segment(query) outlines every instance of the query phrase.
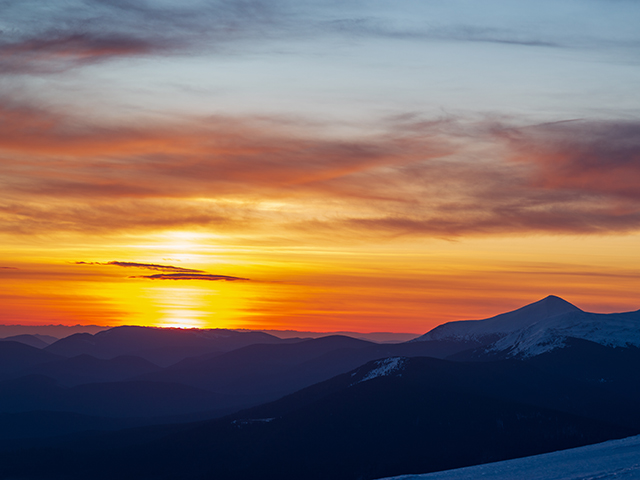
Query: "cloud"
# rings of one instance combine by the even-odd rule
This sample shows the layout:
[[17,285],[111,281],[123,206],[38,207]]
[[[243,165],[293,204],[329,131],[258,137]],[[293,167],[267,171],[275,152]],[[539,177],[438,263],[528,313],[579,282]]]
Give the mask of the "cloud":
[[180,53],[221,50],[225,45],[249,38],[266,36],[265,30],[279,28],[278,2],[240,1],[177,2],[172,5],[138,1],[127,2],[94,0],[61,2],[51,5],[29,0],[22,2],[2,2],[3,21],[11,27],[0,31],[0,72],[7,74],[23,73],[34,74],[54,73],[77,67],[110,59],[146,55],[164,55]]
[[0,43],[0,68],[3,73],[54,73],[82,65],[98,62],[113,57],[146,55],[170,50],[170,45],[165,45],[159,41],[153,42],[149,40],[123,34],[98,34],[90,32],[55,32],[25,39]]
[[[329,35],[344,37],[377,37],[423,41],[445,40],[509,44],[538,47],[560,46],[559,42],[538,31],[535,25],[528,30],[521,25],[510,27],[485,25],[480,17],[476,23],[460,24],[452,20],[442,25],[430,25],[427,20],[439,14],[416,10],[414,15],[420,22],[392,21],[393,15],[383,7],[338,6],[333,2],[292,2],[281,0],[229,0],[189,1],[168,3],[135,1],[75,0],[51,3],[25,0],[21,2],[0,2],[5,28],[0,24],[0,72],[4,74],[50,74],[114,59],[147,56],[210,54],[236,54],[249,51],[264,50],[265,45],[271,45],[274,51],[283,51],[279,44],[311,40],[319,44]],[[398,10],[412,12],[415,6],[405,2]]]
[[167,265],[152,264],[131,262],[114,261],[106,262],[91,262],[77,261],[73,264],[84,265],[110,265],[124,267],[132,267],[165,272],[188,273],[205,273],[205,271]]
[[221,275],[204,274],[173,273],[175,274],[160,274],[145,276],[131,276],[128,278],[143,278],[157,280],[196,280],[219,281],[249,281],[249,279],[245,278]]
[[18,270],[18,268],[14,267],[12,267],[0,266],[0,270]]
[[632,232],[640,228],[640,121],[587,120],[525,126],[517,125],[516,119],[424,118],[411,114],[373,122],[375,134],[335,139],[319,125],[294,124],[279,118],[206,117],[119,125],[81,123],[72,117],[0,99],[0,121],[7,127],[0,130],[0,232],[29,235],[69,231],[94,234],[190,229],[235,235],[249,235],[262,241],[294,235],[299,239],[373,238],[414,235],[452,238],[467,235],[558,233],[565,234]]
[[132,262],[113,261],[107,262],[93,262],[77,261],[73,264],[80,265],[92,265],[115,266],[130,268],[137,268],[171,273],[165,273],[150,275],[129,276],[128,278],[140,278],[157,280],[196,280],[219,281],[249,281],[249,279],[245,278],[222,275],[209,274],[202,270],[199,270],[166,265]]
[[513,148],[515,161],[530,163],[536,166],[537,170],[530,180],[532,186],[547,190],[567,190],[575,193],[600,194],[630,201],[640,200],[640,121],[572,121],[546,124],[520,129],[505,129],[495,134],[507,140]]
[[504,28],[470,25],[431,26],[427,25],[414,26],[410,25],[394,25],[388,21],[381,18],[363,18],[336,19],[325,23],[327,29],[351,35],[426,41],[456,41],[507,44],[534,47],[559,47],[563,45],[559,42],[544,39],[538,34]]
[[[518,47],[577,47],[597,48],[616,46],[637,48],[638,37],[626,21],[636,14],[632,2],[607,11],[619,20],[620,27],[613,36],[606,21],[597,26],[587,23],[588,29],[572,15],[558,15],[557,9],[540,7],[537,2],[525,2],[516,9],[506,4],[495,4],[485,7],[461,6],[453,2],[445,7],[433,2],[395,2],[392,9],[383,3],[358,2],[263,0],[221,0],[166,2],[89,0],[70,0],[63,2],[44,2],[36,0],[0,1],[0,74],[50,74],[109,60],[145,56],[216,54],[231,55],[270,51],[280,54],[294,44],[335,45],[335,39],[351,44],[354,37],[367,38],[400,39],[421,42],[447,41],[514,45]],[[600,7],[592,4],[588,10],[580,9],[582,15],[598,16]],[[485,13],[493,10],[502,12],[499,16]]]

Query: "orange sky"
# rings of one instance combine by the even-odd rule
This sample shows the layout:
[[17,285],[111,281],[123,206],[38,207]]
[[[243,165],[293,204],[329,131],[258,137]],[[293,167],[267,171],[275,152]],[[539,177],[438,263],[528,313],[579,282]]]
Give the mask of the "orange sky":
[[[203,232],[172,232],[110,235],[52,234],[30,237],[5,235],[4,268],[0,270],[3,324],[87,324],[110,325],[131,324],[164,326],[293,329],[323,331],[373,331],[424,332],[443,321],[485,317],[518,307],[553,292],[589,311],[635,310],[639,281],[636,235],[611,237],[542,235],[504,238],[468,238],[453,240],[398,238],[376,243],[356,240],[331,244],[331,239],[306,245],[261,244],[245,238],[216,236]],[[176,273],[170,267],[208,272],[197,275]],[[222,280],[220,276],[228,276],[239,280]],[[155,275],[165,278],[144,278]]]
[[420,334],[445,321],[492,316],[554,294],[588,311],[607,312],[640,309],[640,98],[637,94],[637,5],[630,3],[571,2],[561,7],[551,2],[491,3],[481,8],[472,2],[369,2],[339,5],[334,2],[98,2],[78,4],[71,2],[6,4],[0,26],[0,324],[80,324],[414,332]]
[[[6,324],[133,324],[162,326],[423,332],[444,321],[487,317],[555,293],[592,312],[632,310],[639,306],[638,194],[632,187],[639,174],[638,166],[605,140],[615,126],[587,122],[518,128],[484,122],[443,121],[428,124],[387,125],[388,132],[340,139],[273,120],[183,119],[176,123],[140,121],[118,124],[80,123],[74,116],[16,106],[0,112],[9,128],[1,132],[3,202],[0,211],[2,309],[0,321]],[[620,158],[615,169],[609,164],[616,155]]]

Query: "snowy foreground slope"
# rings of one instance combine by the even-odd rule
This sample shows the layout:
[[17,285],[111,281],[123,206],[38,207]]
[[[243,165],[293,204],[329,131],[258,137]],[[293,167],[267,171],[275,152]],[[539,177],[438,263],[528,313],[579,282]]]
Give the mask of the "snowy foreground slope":
[[510,480],[514,479],[531,480],[575,480],[640,479],[640,435],[619,440],[615,440],[593,445],[540,455],[446,471],[420,475],[405,475],[386,478],[396,480]]
[[579,338],[612,347],[640,347],[640,311],[612,314],[600,314],[585,312],[568,302],[556,296],[548,296],[542,300],[513,311],[482,320],[457,321],[440,325],[412,342],[470,342],[477,347],[483,347],[485,353],[504,353],[508,357],[531,357],[564,346],[565,338]]

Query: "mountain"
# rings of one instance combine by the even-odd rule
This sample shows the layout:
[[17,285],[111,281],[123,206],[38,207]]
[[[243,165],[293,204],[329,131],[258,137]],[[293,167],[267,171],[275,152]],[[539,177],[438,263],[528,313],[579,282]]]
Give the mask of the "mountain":
[[26,369],[36,365],[60,359],[60,356],[42,349],[19,342],[11,341],[0,341],[0,379],[9,378],[18,374]]
[[[277,417],[311,403],[338,390],[381,377],[400,378],[404,381],[416,382],[427,387],[431,395],[437,391],[451,391],[461,394],[503,399],[507,401],[547,408],[612,424],[640,429],[640,412],[636,409],[640,401],[640,388],[637,384],[637,373],[640,369],[640,350],[633,355],[618,355],[619,350],[592,344],[606,351],[579,368],[575,367],[585,360],[585,350],[582,346],[553,351],[525,361],[515,360],[504,360],[493,362],[456,362],[425,357],[392,357],[369,362],[349,373],[312,386],[268,404],[254,408],[240,414],[252,418]],[[599,361],[606,358],[606,352],[611,354],[604,367],[598,365]]]
[[[273,400],[302,388],[345,372],[352,368],[347,362],[341,361],[320,360],[319,368],[308,368],[308,363],[335,356],[339,357],[346,352],[354,352],[378,345],[365,341],[343,336],[334,335],[317,339],[311,339],[289,344],[254,344],[209,358],[200,359],[194,358],[181,362],[161,371],[139,376],[139,380],[179,383],[243,399],[246,404],[256,405],[263,402]],[[356,365],[363,363],[358,361]]]
[[227,352],[248,345],[259,343],[290,343],[297,340],[283,340],[263,332],[241,332],[219,329],[204,330],[196,329],[177,329],[131,326],[123,326],[101,331],[95,334],[85,333],[77,333],[57,341],[44,349],[61,356],[71,357],[83,354],[88,354],[100,359],[109,359],[119,356],[137,356],[161,366],[167,366],[189,357],[206,354]]
[[640,312],[603,315],[585,312],[558,297],[551,296],[523,308],[488,319],[447,323],[411,342],[383,345],[338,335],[315,339],[281,340],[263,333],[118,327],[93,335],[77,334],[41,349],[10,341],[0,342],[0,427],[7,426],[0,438],[0,478],[27,479],[133,478],[137,479],[254,479],[364,480],[393,475],[431,472],[559,450],[640,433],[640,381]]
[[21,374],[28,375],[45,375],[66,386],[72,386],[89,383],[123,381],[144,374],[161,370],[158,366],[139,357],[131,356],[119,356],[108,360],[96,358],[85,353],[74,357],[57,360],[35,365],[25,369]]
[[[207,404],[200,410],[178,402],[175,406],[175,415],[209,412],[210,417],[270,401],[351,370],[369,361],[390,356],[423,356],[438,353],[427,342],[382,345],[343,336],[335,335],[316,339],[277,344],[254,344],[224,353],[214,352],[185,359],[169,367],[162,368],[142,358],[133,356],[121,356],[105,359],[83,354],[68,358],[53,356],[47,351],[37,351],[45,357],[39,363],[23,365],[6,378],[41,378],[40,382],[17,382],[24,388],[12,389],[0,383],[5,392],[0,402],[0,412],[14,412],[17,405],[24,407],[21,411],[51,410],[96,415],[105,413],[95,409],[101,400],[89,395],[77,395],[78,389],[69,390],[65,388],[88,384],[107,383],[101,386],[103,396],[108,397],[111,389],[123,389],[118,382],[127,381],[126,385],[132,388],[132,382],[139,382],[139,390],[132,389],[129,398],[131,408],[127,410],[125,401],[120,402],[120,407],[109,410],[111,416],[128,417],[147,414],[136,406],[142,402],[153,415],[170,415],[170,410],[161,406],[163,398],[148,395],[156,383],[175,385],[178,390],[184,387],[207,392]],[[129,333],[147,335],[147,330],[137,331],[119,330],[128,342]],[[117,352],[117,341],[107,347]],[[119,351],[133,348],[125,343]]]
[[443,358],[458,350],[467,349],[454,342],[410,342],[399,344],[378,344],[339,335],[332,335],[320,338],[304,340],[289,344],[255,344],[220,354],[188,358],[163,370],[139,376],[139,380],[179,383],[244,398],[246,403],[257,404],[273,400],[315,383],[323,381],[356,368],[369,361],[392,356],[418,357],[423,356]]
[[21,334],[2,338],[0,341],[13,341],[21,343],[38,348],[43,348],[58,340],[56,337],[46,335],[32,334]]
[[626,397],[636,398],[640,405],[640,382],[638,382],[638,372],[640,368],[640,348],[636,347],[621,348],[617,347],[609,347],[586,340],[574,338],[566,338],[564,347],[551,350],[536,356],[524,358],[524,362],[551,375],[564,377],[573,381],[577,380]]
[[[585,312],[557,296],[549,296],[541,300],[516,310],[483,320],[474,320],[450,322],[439,326],[414,341],[438,344],[445,342],[460,346],[450,355],[457,355],[457,360],[469,360],[500,357],[530,357],[564,346],[567,339],[574,338],[587,340],[603,345],[615,347],[640,347],[640,311],[612,314],[600,314]],[[460,354],[467,349],[467,354]]]
[[46,411],[76,413],[86,415],[117,418],[176,416],[203,413],[210,419],[236,410],[241,406],[236,399],[180,384],[159,382],[111,382],[93,383],[67,387],[46,376],[40,375],[31,375],[0,382],[0,413],[22,413]]
[[475,480],[479,478],[486,480],[511,480],[515,478],[528,479],[560,480],[575,479],[635,479],[640,478],[640,466],[637,461],[640,456],[640,436],[633,436],[623,439],[609,441],[593,445],[523,458],[422,475],[406,475],[378,480]]
[[582,312],[579,308],[556,296],[551,295],[543,299],[510,312],[502,314],[483,320],[454,321],[439,326],[415,340],[417,341],[452,339],[474,340],[486,343],[488,337],[492,340],[497,336],[501,336],[528,328],[531,324],[570,312]]
[[116,418],[91,416],[70,412],[34,411],[36,412],[0,413],[0,449],[14,448],[22,441],[29,444],[36,438],[57,437],[73,433],[88,431],[109,431],[135,427],[157,423],[157,419],[146,419],[141,417],[131,418]]
[[598,386],[553,375],[520,361],[460,363],[428,358],[393,358],[373,361],[355,370],[307,388],[272,403],[246,410],[222,419],[177,426],[157,427],[54,439],[38,448],[20,448],[0,453],[0,478],[66,478],[179,479],[215,478],[220,480],[265,479],[354,480],[454,468],[559,450],[640,433],[640,423],[637,413],[632,421],[625,414],[637,409],[637,399],[624,399],[602,390]]

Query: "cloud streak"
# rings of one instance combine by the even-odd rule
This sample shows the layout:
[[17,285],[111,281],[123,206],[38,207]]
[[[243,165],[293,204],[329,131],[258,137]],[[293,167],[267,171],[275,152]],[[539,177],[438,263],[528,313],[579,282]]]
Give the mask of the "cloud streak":
[[489,43],[519,45],[529,47],[559,47],[563,46],[560,42],[543,39],[540,35],[529,34],[508,29],[484,26],[470,25],[426,26],[418,28],[410,26],[396,26],[377,18],[352,18],[329,21],[326,25],[327,29],[350,35],[425,41],[448,41]]
[[100,34],[85,32],[60,33],[56,32],[26,39],[0,43],[0,68],[3,73],[53,73],[84,65],[98,62],[115,57],[147,55],[154,53],[159,53],[171,50],[170,46],[148,40],[122,34]]
[[541,125],[519,130],[507,129],[496,133],[508,141],[514,149],[514,159],[520,162],[535,163],[538,169],[537,174],[530,179],[533,187],[551,190],[561,189],[581,193],[590,193],[616,197],[633,201],[640,199],[640,121],[574,121]]
[[146,263],[117,261],[103,262],[93,262],[77,261],[73,264],[80,265],[89,265],[116,266],[128,268],[137,268],[155,271],[166,272],[152,275],[136,275],[127,277],[133,279],[170,280],[194,280],[217,281],[251,281],[245,278],[231,276],[210,274],[202,270],[191,269],[169,265],[165,265]]
[[205,271],[168,265],[150,264],[146,263],[128,262],[117,261],[103,262],[91,262],[77,261],[73,264],[82,265],[108,265],[132,268],[139,268],[157,271],[181,273],[205,273]]
[[283,27],[276,19],[284,17],[278,11],[278,2],[244,1],[232,1],[184,2],[162,5],[136,1],[128,2],[93,0],[66,2],[48,6],[36,1],[14,2],[2,2],[4,24],[11,26],[0,33],[0,72],[7,74],[41,74],[56,73],[70,69],[111,59],[205,51],[219,51],[229,44],[251,38],[268,36],[266,31]]
[[0,101],[0,121],[8,127],[0,130],[0,232],[34,234],[70,231],[89,233],[151,231],[186,228],[266,237],[296,232],[312,237],[413,235],[443,237],[502,234],[631,232],[640,229],[640,122],[588,120],[521,127],[504,121],[444,118],[427,120],[405,116],[377,123],[375,135],[361,135],[347,140],[330,138],[319,126],[310,129],[278,119],[223,117],[195,118],[168,123],[109,126],[76,122],[72,117]]
[[173,273],[175,274],[160,274],[145,276],[131,276],[128,278],[140,278],[156,280],[195,280],[218,281],[249,281],[249,279],[245,278],[221,275],[204,274]]
[[494,25],[480,14],[475,22],[467,23],[445,16],[444,23],[432,23],[426,21],[443,13],[436,8],[430,13],[407,1],[396,9],[414,13],[418,22],[409,22],[401,17],[393,20],[393,12],[382,7],[364,8],[345,5],[338,6],[333,2],[291,2],[283,0],[219,0],[166,3],[133,1],[73,0],[51,5],[29,0],[22,2],[2,2],[5,29],[0,22],[0,72],[7,74],[49,74],[113,59],[146,56],[160,56],[182,54],[236,54],[263,48],[270,44],[275,51],[280,51],[279,43],[306,40],[324,42],[327,36],[337,36],[343,40],[355,37],[389,38],[424,42],[443,41],[507,44],[525,47],[558,47],[564,44],[548,31],[542,31],[534,21],[511,28]]

